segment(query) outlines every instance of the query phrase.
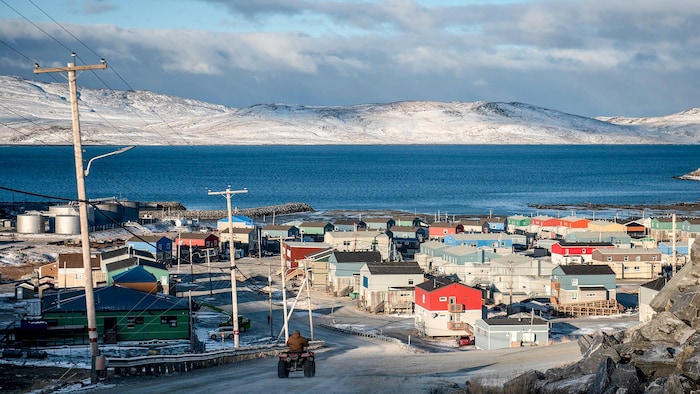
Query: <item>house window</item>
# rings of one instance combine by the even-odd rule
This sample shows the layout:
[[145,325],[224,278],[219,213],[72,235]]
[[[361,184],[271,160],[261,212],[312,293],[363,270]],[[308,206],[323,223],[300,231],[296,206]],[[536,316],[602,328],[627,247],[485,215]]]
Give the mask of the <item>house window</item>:
[[137,316],[139,317],[127,317],[127,328],[132,329],[138,324],[144,324],[144,320],[142,316]]
[[610,262],[612,261],[612,256],[607,256],[607,261]]
[[623,270],[625,271],[623,272],[628,272],[629,270],[629,266],[624,266]]
[[640,260],[641,262],[641,256],[636,256],[635,261],[639,262]]
[[578,278],[572,278],[571,281],[571,285],[574,286],[578,286]]
[[344,241],[343,244],[344,246],[348,246],[350,245],[350,241]]
[[658,260],[657,259],[657,256],[652,256],[651,260],[654,261]]
[[578,300],[578,293],[572,293],[571,298],[573,301]]
[[587,293],[586,296],[590,298],[592,297],[596,297],[596,293]]
[[364,275],[362,279],[363,281],[363,286],[364,288],[368,288],[368,278],[365,276]]
[[635,272],[640,272],[640,266],[635,266],[634,269]]
[[447,297],[442,296],[444,297],[439,297],[439,302],[445,302],[447,301]]
[[629,256],[624,256],[623,259],[623,261],[629,261]]
[[161,319],[161,324],[166,324],[170,327],[177,327],[177,317],[175,316],[162,316]]
[[586,253],[586,249],[584,248],[582,248],[582,254],[585,254]]
[[423,294],[422,297],[422,302],[424,305],[426,301],[425,300],[425,294]]
[[409,279],[408,282],[409,285],[413,285],[414,283],[413,279]]

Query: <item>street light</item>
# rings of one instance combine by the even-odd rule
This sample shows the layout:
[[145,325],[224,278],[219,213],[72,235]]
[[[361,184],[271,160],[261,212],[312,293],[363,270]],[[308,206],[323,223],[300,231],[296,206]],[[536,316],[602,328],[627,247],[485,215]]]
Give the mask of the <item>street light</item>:
[[89,173],[90,167],[93,161],[106,157],[123,153],[130,150],[134,148],[134,146],[128,146],[123,148],[122,148],[115,151],[100,155],[96,156],[89,160],[85,170],[83,175],[87,177]]

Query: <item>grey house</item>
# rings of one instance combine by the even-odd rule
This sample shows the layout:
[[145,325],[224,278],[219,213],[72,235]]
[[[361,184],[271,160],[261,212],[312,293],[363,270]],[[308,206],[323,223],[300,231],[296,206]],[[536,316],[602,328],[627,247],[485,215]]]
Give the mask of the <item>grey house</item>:
[[607,265],[597,265],[576,264],[572,265],[559,265],[552,270],[552,281],[551,285],[552,293],[552,300],[556,311],[561,314],[575,316],[611,315],[620,313],[623,308],[616,300],[616,291],[615,272]]
[[365,263],[379,263],[383,260],[380,252],[372,251],[348,252],[334,251],[328,259],[329,267],[329,289],[331,293],[337,296],[346,296],[359,290],[359,278],[360,270]]
[[474,332],[475,344],[477,348],[487,350],[516,347],[540,345],[547,345],[549,342],[550,327],[547,321],[535,317],[531,318],[511,319],[495,318],[497,319],[478,319],[475,323]]

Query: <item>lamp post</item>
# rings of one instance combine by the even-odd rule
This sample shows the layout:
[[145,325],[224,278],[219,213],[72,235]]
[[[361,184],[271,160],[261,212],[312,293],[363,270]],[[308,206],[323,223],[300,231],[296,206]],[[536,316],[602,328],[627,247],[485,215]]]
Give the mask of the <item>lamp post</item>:
[[229,185],[225,191],[217,192],[208,191],[208,195],[222,195],[226,197],[227,201],[228,222],[229,238],[229,252],[231,276],[232,298],[232,319],[234,331],[234,348],[239,349],[239,328],[238,317],[237,294],[237,287],[235,269],[236,271],[235,258],[235,249],[233,237],[232,212],[231,201],[232,194],[247,193],[247,189],[239,190],[231,190]]
[[[83,170],[82,146],[77,95],[77,71],[101,69],[106,69],[107,65],[104,59],[97,65],[87,65],[79,66],[75,64],[76,53],[72,53],[73,61],[68,63],[66,67],[46,68],[41,68],[35,63],[34,74],[60,72],[66,72],[69,85],[72,121],[73,141],[79,212],[82,255],[83,261],[87,327],[91,353],[91,383],[98,383],[96,364],[97,358],[100,354],[98,344],[98,338],[95,308],[89,238],[89,229],[85,183],[84,179],[90,170]],[[124,152],[132,148],[123,148],[118,151],[93,158],[90,163],[99,158]]]

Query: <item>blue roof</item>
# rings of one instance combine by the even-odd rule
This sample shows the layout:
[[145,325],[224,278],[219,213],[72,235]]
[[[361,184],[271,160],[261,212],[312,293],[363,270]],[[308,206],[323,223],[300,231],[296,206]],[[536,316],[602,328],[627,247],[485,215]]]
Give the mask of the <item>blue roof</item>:
[[157,281],[154,275],[144,269],[144,267],[138,265],[131,268],[126,271],[116,275],[112,278],[115,283],[153,283],[157,282]]
[[[120,311],[137,311],[190,310],[186,299],[162,294],[152,294],[116,285],[94,288],[95,312]],[[42,302],[42,312],[47,313],[70,312],[86,312],[86,306],[84,288],[80,290],[45,293]],[[60,307],[57,305],[60,294]]]
[[[239,222],[250,224],[252,225],[253,221],[252,219],[246,216],[242,215],[233,215],[232,218],[232,223]],[[228,223],[228,217],[224,217],[226,218],[219,219],[218,222],[221,222]]]

